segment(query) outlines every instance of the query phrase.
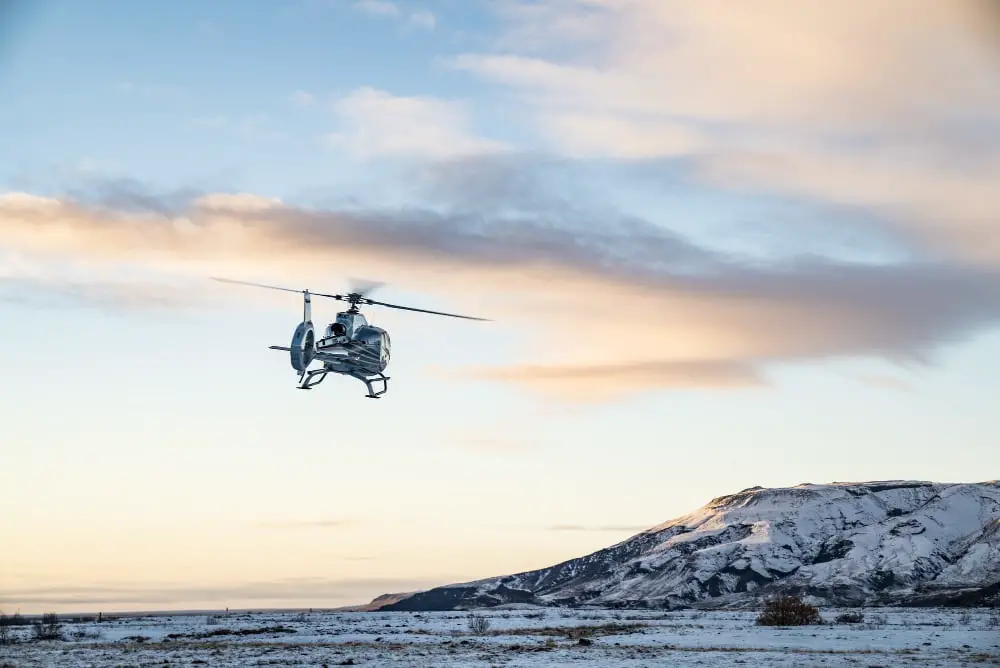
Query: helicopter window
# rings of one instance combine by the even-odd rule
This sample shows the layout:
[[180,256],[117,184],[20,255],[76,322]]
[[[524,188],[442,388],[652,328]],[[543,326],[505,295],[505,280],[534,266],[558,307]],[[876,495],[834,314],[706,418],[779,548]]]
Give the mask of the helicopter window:
[[346,330],[345,326],[341,323],[333,323],[331,327],[331,331],[334,336],[343,336],[346,334]]

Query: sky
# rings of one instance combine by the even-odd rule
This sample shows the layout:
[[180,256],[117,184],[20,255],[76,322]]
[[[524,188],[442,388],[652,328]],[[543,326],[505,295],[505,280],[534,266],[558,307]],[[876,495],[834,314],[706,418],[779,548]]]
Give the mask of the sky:
[[[998,477],[1000,340],[1000,11],[992,0],[844,2],[617,0],[314,0],[141,3],[107,0],[13,1],[0,5],[0,398],[0,610],[38,612],[337,606],[365,602],[374,596],[544,567],[604,547],[747,486],[896,479],[974,482]],[[267,346],[287,345],[302,313],[298,295],[213,282],[212,275],[338,293],[359,278],[385,282],[373,299],[492,319],[478,322],[368,307],[366,316],[393,336],[388,395],[372,402],[358,380],[332,376],[311,392],[300,392],[287,356]],[[324,327],[342,303],[315,298],[312,318]]]

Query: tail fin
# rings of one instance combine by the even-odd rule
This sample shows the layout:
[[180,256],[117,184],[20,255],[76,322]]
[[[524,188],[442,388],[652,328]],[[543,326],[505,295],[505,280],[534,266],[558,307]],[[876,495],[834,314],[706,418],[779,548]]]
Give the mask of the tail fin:
[[311,298],[310,293],[308,289],[303,291],[304,304],[303,302],[303,322],[311,322]]

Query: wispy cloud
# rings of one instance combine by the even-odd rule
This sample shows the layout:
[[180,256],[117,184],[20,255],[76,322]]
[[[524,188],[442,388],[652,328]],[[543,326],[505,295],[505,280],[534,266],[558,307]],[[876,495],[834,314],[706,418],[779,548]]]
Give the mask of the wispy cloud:
[[916,386],[911,382],[898,377],[882,374],[865,374],[856,377],[858,381],[867,386],[885,389],[908,394],[912,394],[916,392]]
[[316,100],[314,95],[306,91],[296,90],[290,96],[290,101],[296,106],[303,108],[312,107],[315,103]]
[[365,13],[376,16],[390,16],[395,17],[400,15],[401,11],[395,2],[391,2],[387,0],[358,0],[353,3],[354,8]]
[[155,281],[130,279],[108,280],[97,278],[88,279],[41,277],[9,277],[0,275],[0,302],[14,303],[35,308],[77,308],[84,307],[117,314],[122,311],[141,312],[197,310],[206,308],[212,302],[193,286],[173,286]]
[[411,11],[408,17],[409,21],[412,25],[430,30],[434,29],[437,23],[436,16],[428,10],[424,9]]
[[403,9],[408,3],[399,3],[386,0],[356,0],[353,4],[354,9],[375,17],[394,19],[419,28],[433,30],[436,25],[436,16],[427,9]]
[[763,371],[753,364],[740,360],[694,360],[660,361],[652,358],[634,362],[593,365],[582,364],[546,365],[520,365],[469,371],[467,378],[515,382],[535,387],[552,395],[579,400],[603,401],[621,393],[623,387],[633,391],[676,388],[690,389],[699,387],[717,389],[727,387],[744,388],[764,385]]
[[360,157],[399,156],[426,158],[439,158],[497,152],[507,149],[502,143],[478,137],[471,129],[469,115],[463,103],[429,96],[398,96],[365,86],[339,98],[334,103],[334,110],[341,128],[326,137],[328,145]]
[[718,188],[754,193],[769,192],[850,207],[908,232],[932,254],[946,253],[972,261],[1000,264],[1000,120],[1000,11],[993,0],[906,0],[785,3],[779,0],[757,0],[736,5],[723,1],[627,0],[620,2],[581,0],[510,1],[496,5],[507,28],[496,53],[465,53],[451,60],[452,66],[503,86],[551,142],[552,148],[570,155],[636,159],[682,159],[689,173]]

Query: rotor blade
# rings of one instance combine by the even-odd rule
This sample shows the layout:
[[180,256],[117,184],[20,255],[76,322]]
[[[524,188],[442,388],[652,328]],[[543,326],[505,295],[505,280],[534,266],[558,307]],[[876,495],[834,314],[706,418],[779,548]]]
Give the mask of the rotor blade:
[[303,290],[269,285],[252,282],[216,277],[210,277],[211,279],[216,281],[237,284],[252,286],[271,289],[291,292],[300,293],[300,294],[306,292]]
[[[305,290],[270,285],[246,281],[216,277],[209,277],[213,280],[223,282],[265,288],[284,291],[293,292],[302,294],[306,292]],[[342,300],[346,300],[346,296],[342,295],[309,292],[311,296],[325,297]]]
[[411,307],[396,305],[369,299],[366,298],[363,302],[374,305],[379,305],[391,308],[439,315],[480,321],[490,321],[490,319],[436,311]]
[[[490,321],[490,319],[429,310],[392,304],[378,301],[362,296],[358,303],[384,306],[390,308],[445,316],[480,321]],[[298,293],[305,293],[305,290],[295,289],[252,282],[218,277],[210,277],[217,281],[251,286]],[[310,296],[325,297],[355,303],[346,295],[310,292]]]
[[323,293],[313,293],[309,293],[313,296],[326,297],[343,301],[349,301],[346,295],[331,294]]

